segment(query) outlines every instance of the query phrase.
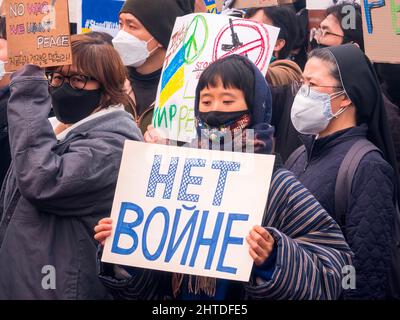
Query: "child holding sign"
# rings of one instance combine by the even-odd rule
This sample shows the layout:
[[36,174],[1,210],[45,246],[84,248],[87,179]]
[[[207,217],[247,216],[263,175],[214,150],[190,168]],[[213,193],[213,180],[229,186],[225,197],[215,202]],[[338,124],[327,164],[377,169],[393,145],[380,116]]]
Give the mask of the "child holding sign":
[[[342,293],[342,267],[351,264],[351,253],[338,226],[308,191],[296,179],[290,172],[282,169],[276,169],[273,176],[269,196],[268,207],[262,227],[257,225],[251,230],[246,238],[249,246],[249,253],[254,261],[254,265],[250,282],[246,283],[163,272],[101,263],[100,268],[100,278],[115,298],[150,299],[163,299],[167,297],[182,299],[335,299]],[[246,58],[239,56],[230,56],[214,63],[205,70],[201,77],[197,88],[195,110],[198,134],[203,139],[194,141],[193,146],[208,149],[215,145],[222,150],[247,150],[248,145],[254,147],[254,152],[267,154],[272,152],[272,139],[273,129],[269,124],[271,117],[271,94],[262,73]],[[102,219],[95,228],[95,239],[102,243],[111,235],[111,219]],[[153,129],[151,135],[156,136],[157,132]]]

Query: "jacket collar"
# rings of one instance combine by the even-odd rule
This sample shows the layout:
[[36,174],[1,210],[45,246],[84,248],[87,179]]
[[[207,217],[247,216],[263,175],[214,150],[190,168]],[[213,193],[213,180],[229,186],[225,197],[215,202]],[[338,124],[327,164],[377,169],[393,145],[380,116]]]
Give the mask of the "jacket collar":
[[312,160],[333,147],[344,142],[349,141],[355,138],[366,138],[368,129],[366,124],[362,124],[362,125],[351,128],[345,129],[334,133],[328,136],[316,140],[316,136],[299,136],[303,143],[305,145],[308,157],[308,160]]

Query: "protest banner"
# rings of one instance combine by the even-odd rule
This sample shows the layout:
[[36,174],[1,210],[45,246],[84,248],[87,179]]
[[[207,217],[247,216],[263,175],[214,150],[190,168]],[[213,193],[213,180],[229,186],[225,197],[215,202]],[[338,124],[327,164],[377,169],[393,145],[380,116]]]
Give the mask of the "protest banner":
[[274,164],[274,156],[257,154],[187,148],[127,141],[124,150],[111,215],[113,222],[112,234],[106,241],[102,258],[103,262],[181,273],[243,281],[248,281],[253,265],[253,261],[248,251],[249,247],[245,239],[254,225],[261,225],[268,197],[269,188]]
[[14,71],[29,63],[44,67],[72,64],[71,44],[70,40],[68,10],[68,3],[64,1],[51,0],[51,2],[32,2],[28,0],[5,0],[6,19],[7,27],[8,55],[8,62],[6,66],[7,71]]
[[193,14],[177,18],[167,52],[160,81],[153,118],[153,127],[161,129],[163,135],[169,139],[189,142],[196,136],[194,114],[194,106],[195,90],[202,71],[212,62],[223,57],[233,54],[247,55],[259,68],[265,76],[279,32],[279,28],[272,27],[247,20],[212,14]]
[[400,63],[400,0],[380,1],[373,1],[365,0],[362,2],[363,16],[363,27],[365,51],[368,57],[374,62],[391,63]]
[[92,31],[106,32],[113,36],[117,34],[119,30],[119,13],[124,3],[124,0],[82,0],[82,32],[84,33]]

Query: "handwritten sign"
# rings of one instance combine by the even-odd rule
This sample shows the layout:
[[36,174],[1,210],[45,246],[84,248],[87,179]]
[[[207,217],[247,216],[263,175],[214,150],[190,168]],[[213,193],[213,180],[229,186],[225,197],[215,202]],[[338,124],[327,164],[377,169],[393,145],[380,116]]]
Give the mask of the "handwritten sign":
[[153,127],[161,129],[165,136],[173,140],[190,142],[196,136],[194,114],[195,90],[201,73],[213,62],[228,55],[237,54],[245,55],[256,64],[265,76],[279,32],[279,28],[260,24],[247,20],[212,14],[193,14],[177,18],[167,52],[157,96],[156,105],[153,117]]
[[396,63],[400,63],[400,1],[396,0],[384,1],[377,1],[363,0],[362,4],[363,12],[363,29],[366,54],[373,62]]
[[245,239],[252,227],[261,224],[266,205],[274,162],[274,156],[175,147],[126,141],[111,216],[113,223],[112,235],[106,240],[102,261],[110,263],[181,273],[244,281],[249,281],[253,261],[248,252],[249,247]]
[[32,63],[44,67],[52,66],[67,65],[72,63],[71,47],[69,29],[68,6],[67,1],[54,0],[33,2],[29,0],[5,0],[8,47],[8,59],[7,70],[12,71],[17,70],[26,64]]

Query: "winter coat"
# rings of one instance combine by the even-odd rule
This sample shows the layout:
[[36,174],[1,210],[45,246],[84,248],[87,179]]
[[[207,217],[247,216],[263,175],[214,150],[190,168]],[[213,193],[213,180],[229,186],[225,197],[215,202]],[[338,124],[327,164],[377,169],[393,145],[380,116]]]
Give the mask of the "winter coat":
[[[390,263],[390,247],[394,214],[394,170],[383,158],[379,152],[374,151],[367,154],[361,161],[353,179],[352,187],[344,223],[341,226],[347,241],[354,253],[354,266],[356,270],[356,289],[344,291],[345,298],[362,299],[385,299]],[[361,139],[365,139],[367,134],[367,127],[364,125],[347,129],[317,140],[310,136],[303,138],[307,152],[303,153],[293,165],[287,169],[293,172],[302,183],[331,215],[335,217],[335,185],[341,163],[352,145]]]
[[103,299],[108,297],[106,290],[98,280],[96,270],[96,244],[93,238],[93,229],[98,220],[110,214],[125,139],[142,140],[142,135],[129,114],[123,110],[97,115],[71,130],[61,142],[57,140],[51,125],[47,118],[51,107],[47,81],[42,70],[35,66],[29,65],[14,75],[10,86],[11,92],[8,108],[8,117],[12,164],[1,192],[0,205],[0,299]]

